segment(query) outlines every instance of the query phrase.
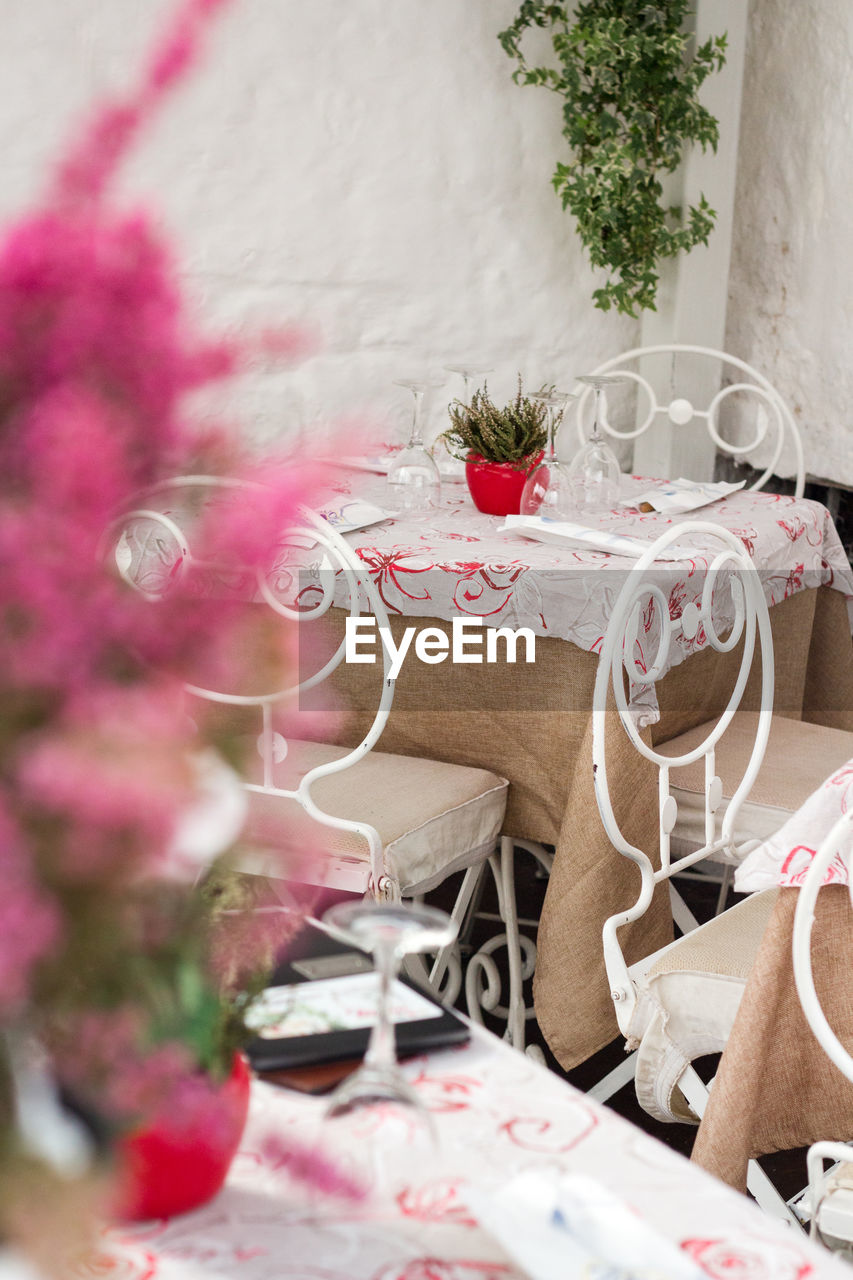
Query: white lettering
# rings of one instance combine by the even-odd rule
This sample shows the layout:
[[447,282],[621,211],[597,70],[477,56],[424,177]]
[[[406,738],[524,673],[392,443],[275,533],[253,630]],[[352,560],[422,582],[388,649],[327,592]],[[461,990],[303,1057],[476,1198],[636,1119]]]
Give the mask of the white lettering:
[[[452,623],[452,642],[445,628],[434,626],[418,631],[413,625],[404,629],[398,646],[389,627],[379,626],[381,642],[390,662],[387,678],[393,680],[397,678],[414,639],[414,651],[420,661],[429,664],[441,663],[452,652],[452,662],[464,664],[498,663],[498,639],[504,641],[503,660],[512,664],[516,663],[519,638],[523,638],[525,646],[525,662],[535,663],[535,635],[531,629],[522,627],[518,629],[484,627],[482,618],[455,617]],[[345,618],[345,661],[355,663],[374,663],[376,659],[376,620],[373,616]],[[486,657],[482,653],[484,630]],[[476,646],[480,651],[471,651]]]
[[412,626],[404,629],[399,648],[395,644],[390,630],[380,626],[380,631],[383,643],[391,659],[391,666],[388,674],[390,679],[396,679],[402,667],[403,661],[411,643],[412,638],[415,634],[416,628]]
[[505,661],[512,664],[516,663],[516,651],[518,640],[523,637],[525,644],[525,660],[527,664],[535,662],[535,635],[531,629],[523,627],[516,630],[508,628],[488,628],[486,635],[486,660],[489,664],[498,662],[497,651],[497,642],[499,637],[503,638],[506,646]]
[[[466,653],[465,648],[466,644],[475,644],[482,645],[483,618],[465,618],[455,617],[452,624],[452,659],[454,663],[475,663],[479,664],[483,662],[482,654],[476,654]],[[468,634],[468,628],[477,628],[477,634]]]
[[434,664],[442,662],[446,659],[450,646],[448,635],[439,627],[427,627],[419,632],[416,639],[415,650],[417,656],[423,663]]
[[[358,646],[368,644],[373,648],[376,639],[375,632],[376,619],[372,616],[360,617],[348,616],[345,621],[345,661],[349,663],[375,663],[376,659],[375,651],[368,653],[362,653],[358,652]],[[369,628],[372,634],[359,634],[365,628]]]

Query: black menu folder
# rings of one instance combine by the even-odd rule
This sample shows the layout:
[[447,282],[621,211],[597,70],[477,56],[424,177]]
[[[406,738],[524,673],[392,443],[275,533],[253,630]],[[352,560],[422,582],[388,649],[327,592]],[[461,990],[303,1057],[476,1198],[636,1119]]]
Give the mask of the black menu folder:
[[[331,939],[321,930],[309,924],[297,940],[284,963],[278,967],[252,1016],[263,1024],[245,1050],[256,1072],[278,1073],[336,1063],[357,1063],[365,1052],[372,1023],[377,982],[369,954]],[[465,1042],[469,1037],[468,1025],[454,1011],[439,1004],[431,994],[406,978],[399,978],[391,996],[398,1056],[402,1057]]]

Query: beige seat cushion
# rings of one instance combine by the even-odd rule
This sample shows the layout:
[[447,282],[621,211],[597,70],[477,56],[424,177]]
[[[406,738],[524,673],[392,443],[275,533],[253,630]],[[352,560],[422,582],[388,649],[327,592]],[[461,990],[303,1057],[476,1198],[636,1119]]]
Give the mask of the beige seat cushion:
[[758,947],[779,892],[773,889],[751,896],[629,970],[639,996],[631,1027],[631,1037],[638,1047],[636,1074],[637,1097],[644,1109],[661,1121],[694,1119],[676,1084],[685,1068],[697,1057],[722,1051],[729,1036]]
[[[764,761],[753,788],[740,811],[736,831],[738,843],[751,839],[762,841],[771,836],[823,781],[853,754],[853,733],[774,716]],[[704,797],[704,758],[671,772],[672,793],[678,804],[678,817],[671,839],[675,856],[705,844]],[[722,781],[724,799],[729,801],[744,774],[754,744],[758,718],[757,713],[737,712],[716,748],[716,770]],[[698,747],[716,722],[710,721],[656,747],[662,754],[675,757]]]
[[[318,807],[331,816],[369,824],[377,830],[383,843],[387,871],[396,877],[404,894],[427,892],[454,871],[481,861],[493,850],[504,819],[508,782],[490,771],[419,758],[371,751],[354,765],[314,782],[310,793]],[[349,862],[367,885],[368,844],[360,835],[323,826],[307,818],[297,801],[251,792],[246,836],[250,842],[286,850],[301,842],[315,855],[318,850]],[[291,791],[311,768],[348,755],[346,748],[311,742],[290,741],[286,759],[276,767],[275,786]]]

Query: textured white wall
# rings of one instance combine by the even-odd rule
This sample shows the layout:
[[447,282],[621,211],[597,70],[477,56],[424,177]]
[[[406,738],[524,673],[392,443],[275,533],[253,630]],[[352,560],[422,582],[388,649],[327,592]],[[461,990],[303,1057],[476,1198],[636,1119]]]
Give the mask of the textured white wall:
[[820,4],[773,0],[751,0],[749,36],[747,43],[726,347],[766,373],[791,405],[804,437],[807,472],[853,487],[853,75],[853,6],[849,0],[821,0]]
[[[155,203],[181,244],[192,293],[206,315],[236,330],[262,320],[302,319],[320,335],[322,350],[299,368],[245,377],[230,405],[257,441],[275,441],[294,426],[308,430],[344,415],[363,416],[401,434],[409,416],[408,395],[391,380],[474,356],[493,364],[495,394],[511,394],[518,369],[531,384],[552,379],[560,384],[634,342],[635,324],[595,310],[589,296],[596,283],[548,181],[561,142],[559,100],[541,91],[516,87],[510,79],[511,65],[494,38],[517,10],[514,0],[238,0],[217,25],[204,64],[142,144],[124,183],[128,193]],[[172,4],[166,0],[0,0],[0,152],[4,159],[0,214],[12,214],[37,190],[47,163],[96,89],[121,84]],[[446,390],[433,396],[432,432],[445,425],[442,402],[462,388],[451,375]]]
[[[254,439],[265,443],[351,415],[401,433],[408,416],[407,394],[392,379],[475,356],[494,364],[494,393],[511,395],[516,369],[531,383],[570,376],[634,343],[636,324],[595,310],[589,298],[595,281],[547,180],[561,145],[559,100],[543,91],[516,87],[495,36],[514,14],[518,0],[238,0],[216,26],[204,64],[143,142],[125,180],[127,195],[153,202],[180,243],[190,291],[205,316],[237,330],[268,320],[302,319],[320,335],[321,352],[296,369],[255,372],[230,393],[226,404]],[[853,5],[847,0],[792,5],[789,0],[751,0],[726,346],[770,375],[793,405],[804,432],[809,470],[853,485],[853,361],[850,356],[853,309],[853,81]],[[12,215],[37,191],[47,164],[96,90],[121,84],[132,70],[173,0],[0,0],[0,153],[3,157],[0,215]],[[432,399],[432,432],[443,425],[442,402],[461,388],[454,378]]]

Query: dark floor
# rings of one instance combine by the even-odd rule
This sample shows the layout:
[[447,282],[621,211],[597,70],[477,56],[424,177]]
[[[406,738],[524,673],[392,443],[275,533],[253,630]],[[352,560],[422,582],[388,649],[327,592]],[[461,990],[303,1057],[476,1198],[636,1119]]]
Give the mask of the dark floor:
[[[696,1130],[690,1125],[659,1123],[642,1110],[635,1097],[633,1082],[624,1087],[606,1104],[640,1128],[686,1156],[691,1152]],[[619,1038],[567,1074],[550,1053],[535,1020],[527,1023],[527,1042],[541,1045],[549,1068],[581,1090],[587,1091],[624,1058],[623,1041]],[[763,1158],[760,1163],[782,1195],[787,1199],[806,1185],[805,1149],[796,1151],[779,1153]],[[533,922],[538,920],[547,882],[544,877],[533,873],[525,860],[517,873],[517,897],[520,918]],[[679,881],[679,890],[700,923],[713,914],[718,892],[718,884]],[[475,946],[498,927],[493,923],[479,924],[472,940]],[[715,1069],[715,1059],[709,1058],[695,1064],[703,1078],[710,1079]],[[481,907],[485,911],[494,912],[493,887],[488,885]],[[490,1028],[498,1034],[502,1033],[503,1027],[495,1020]],[[728,906],[739,899],[739,895],[730,892]],[[522,930],[535,938],[535,925]],[[449,902],[434,898],[441,905],[450,906]],[[460,997],[459,1006],[464,1009],[464,997]],[[495,960],[500,961],[501,953],[495,953]]]

